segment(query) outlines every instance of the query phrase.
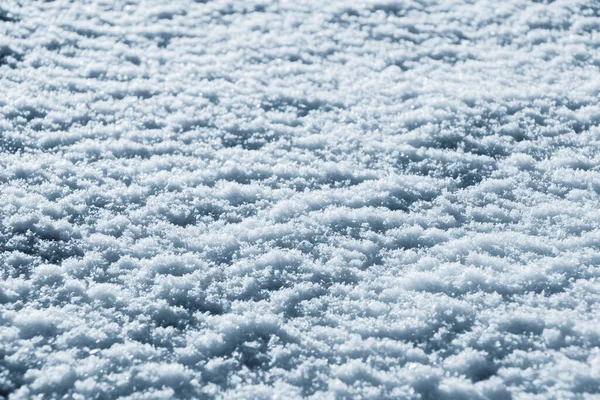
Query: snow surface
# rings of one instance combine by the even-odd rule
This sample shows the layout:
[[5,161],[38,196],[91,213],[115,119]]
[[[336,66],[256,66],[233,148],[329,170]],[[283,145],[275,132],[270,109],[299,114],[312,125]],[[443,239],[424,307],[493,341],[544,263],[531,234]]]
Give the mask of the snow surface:
[[544,399],[600,399],[600,50],[600,3],[596,0],[525,0],[211,1],[119,0],[57,1],[3,0],[0,8],[0,395],[8,398],[141,399],[197,398]]

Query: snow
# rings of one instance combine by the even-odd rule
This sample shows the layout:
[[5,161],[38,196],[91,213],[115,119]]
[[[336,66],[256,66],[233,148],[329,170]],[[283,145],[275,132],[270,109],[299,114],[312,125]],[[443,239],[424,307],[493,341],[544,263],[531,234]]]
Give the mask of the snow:
[[591,399],[600,396],[600,105],[600,8],[595,0],[493,0],[245,1],[221,0],[5,1],[0,8],[0,396],[11,400],[35,398],[113,399],[235,398],[524,399]]

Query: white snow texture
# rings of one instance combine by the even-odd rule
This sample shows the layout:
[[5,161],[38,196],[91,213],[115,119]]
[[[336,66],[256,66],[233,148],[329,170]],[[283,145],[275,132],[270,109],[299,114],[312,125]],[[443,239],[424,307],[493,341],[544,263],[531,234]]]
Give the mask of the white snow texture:
[[9,399],[491,399],[600,399],[600,0],[247,0],[55,0],[2,0],[0,8],[0,396]]

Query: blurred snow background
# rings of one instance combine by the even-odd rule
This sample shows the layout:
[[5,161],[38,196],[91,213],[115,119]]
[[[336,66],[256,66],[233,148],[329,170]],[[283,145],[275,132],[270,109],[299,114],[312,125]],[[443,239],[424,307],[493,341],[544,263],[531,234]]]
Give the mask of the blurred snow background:
[[509,399],[591,399],[600,397],[600,200],[600,32],[600,3],[595,0],[514,0],[238,1],[2,0],[0,14],[0,395],[12,399],[46,398],[105,399],[234,398]]

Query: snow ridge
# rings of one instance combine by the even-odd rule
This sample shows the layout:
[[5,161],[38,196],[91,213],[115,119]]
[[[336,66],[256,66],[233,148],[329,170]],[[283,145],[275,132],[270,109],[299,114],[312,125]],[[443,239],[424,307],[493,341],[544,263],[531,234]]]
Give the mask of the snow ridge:
[[591,399],[600,397],[600,200],[600,6],[596,0],[383,0],[351,1],[117,0],[56,1],[6,0],[0,4],[0,395],[9,399],[49,398],[148,399],[192,398],[545,399]]

